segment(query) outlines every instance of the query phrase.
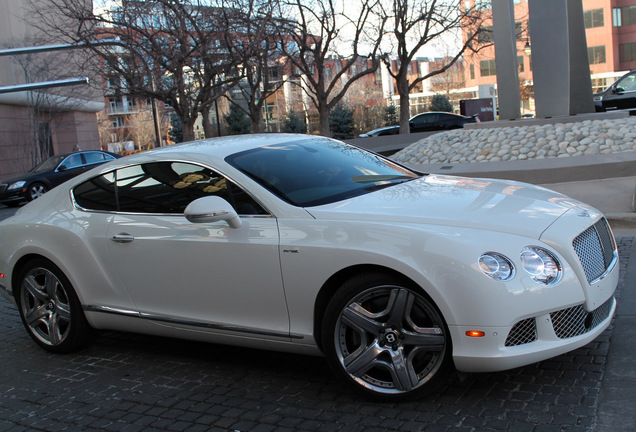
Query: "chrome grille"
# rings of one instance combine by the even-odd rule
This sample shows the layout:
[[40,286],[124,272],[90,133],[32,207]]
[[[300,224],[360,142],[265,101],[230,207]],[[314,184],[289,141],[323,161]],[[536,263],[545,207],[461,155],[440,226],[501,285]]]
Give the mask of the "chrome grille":
[[533,318],[530,318],[517,322],[513,327],[507,337],[505,342],[505,346],[516,346],[526,344],[537,340],[537,333],[535,319]]
[[581,263],[589,284],[603,276],[608,269],[614,259],[616,247],[608,225],[606,220],[604,217],[574,239],[573,244],[574,249]]
[[614,297],[612,297],[598,308],[591,312],[586,312],[582,305],[576,306],[551,313],[550,315],[555,333],[559,339],[563,339],[581,335],[591,330],[608,318],[614,301]]

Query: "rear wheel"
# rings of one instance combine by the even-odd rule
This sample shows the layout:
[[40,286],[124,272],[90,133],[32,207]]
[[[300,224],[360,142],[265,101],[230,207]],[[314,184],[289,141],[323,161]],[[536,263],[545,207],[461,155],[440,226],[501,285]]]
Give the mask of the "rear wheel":
[[401,282],[384,274],[368,274],[354,278],[343,285],[328,305],[322,325],[322,344],[327,360],[336,373],[357,388],[377,398],[392,400],[409,398],[434,389],[446,375],[450,367],[450,341],[444,320],[432,301],[417,288]]
[[49,351],[59,353],[67,353],[78,349],[85,345],[89,339],[91,333],[91,329],[84,315],[79,301],[69,281],[57,266],[44,259],[38,259],[29,262],[22,270],[19,275],[16,293],[16,300],[23,323],[29,334],[39,346]]

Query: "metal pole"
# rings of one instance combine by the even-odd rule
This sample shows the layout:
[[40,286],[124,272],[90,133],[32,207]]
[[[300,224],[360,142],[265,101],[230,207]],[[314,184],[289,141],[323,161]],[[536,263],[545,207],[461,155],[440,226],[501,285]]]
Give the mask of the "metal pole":
[[42,89],[54,87],[59,87],[76,85],[85,84],[89,84],[89,78],[85,77],[80,78],[75,78],[53,81],[8,86],[0,86],[0,94],[24,91],[29,91]]

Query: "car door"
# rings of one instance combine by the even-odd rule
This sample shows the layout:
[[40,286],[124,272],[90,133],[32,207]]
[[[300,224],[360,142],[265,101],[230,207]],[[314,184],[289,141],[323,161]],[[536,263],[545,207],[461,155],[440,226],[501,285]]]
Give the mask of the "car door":
[[[283,290],[278,249],[279,239],[277,221],[247,194],[225,178],[204,167],[192,164],[161,162],[134,166],[118,170],[116,174],[119,208],[108,228],[107,243],[113,265],[141,315],[163,325],[191,325],[210,332],[228,331],[241,334],[280,337],[289,334],[289,320]],[[218,195],[228,200],[241,216],[242,224],[239,228],[230,228],[226,222],[198,224],[187,221],[182,212],[186,205],[199,196]]]
[[613,85],[603,98],[603,106],[607,109],[625,109],[636,108],[636,71],[624,76]]

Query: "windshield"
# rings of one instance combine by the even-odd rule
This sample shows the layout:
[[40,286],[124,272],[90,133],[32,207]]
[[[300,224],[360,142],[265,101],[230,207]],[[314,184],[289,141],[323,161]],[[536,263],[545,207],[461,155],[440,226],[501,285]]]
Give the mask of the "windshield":
[[382,157],[355,147],[327,139],[315,140],[266,146],[238,153],[227,157],[226,161],[249,176],[285,201],[297,206],[306,207],[326,204],[361,195],[419,177],[419,174]]
[[58,165],[67,155],[57,155],[59,156],[54,156],[44,161],[30,170],[30,172],[37,172],[35,173],[50,171],[54,170]]

